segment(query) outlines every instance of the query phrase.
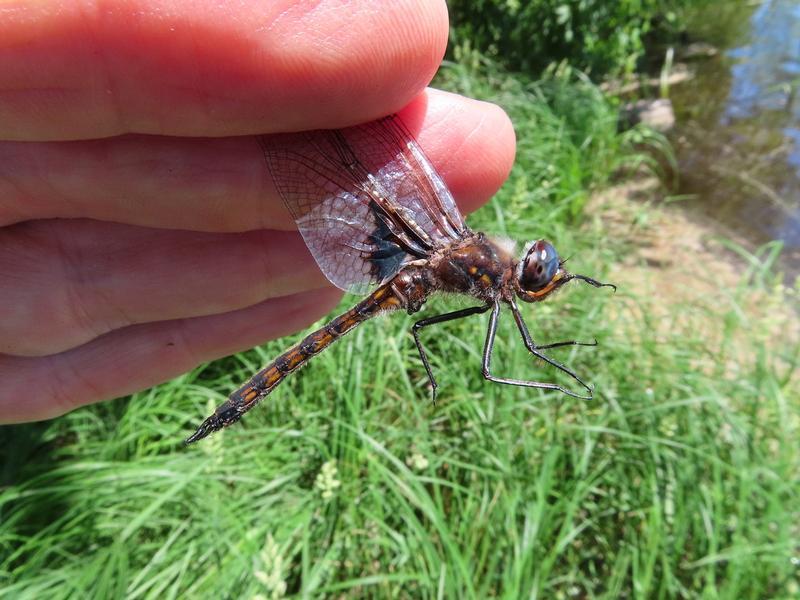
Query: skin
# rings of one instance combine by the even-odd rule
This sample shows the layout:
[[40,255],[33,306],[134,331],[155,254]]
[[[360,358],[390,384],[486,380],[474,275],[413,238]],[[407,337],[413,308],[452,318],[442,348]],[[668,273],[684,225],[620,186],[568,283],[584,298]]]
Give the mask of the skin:
[[47,2],[24,0],[3,5],[0,21],[0,423],[52,418],[80,406],[124,395],[163,382],[202,363],[299,330],[329,312],[341,298],[315,266],[270,180],[252,134],[347,126],[398,111],[453,192],[463,212],[475,210],[501,186],[513,163],[515,137],[508,118],[498,107],[426,88],[442,57],[447,39],[447,16],[444,1],[402,0],[394,2],[345,1],[233,3],[202,0],[169,3],[134,0]]

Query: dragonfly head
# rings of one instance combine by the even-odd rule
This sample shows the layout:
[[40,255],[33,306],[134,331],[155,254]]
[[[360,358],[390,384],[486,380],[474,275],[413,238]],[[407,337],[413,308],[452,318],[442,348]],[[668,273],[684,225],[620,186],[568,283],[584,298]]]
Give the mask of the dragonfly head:
[[595,287],[612,287],[615,291],[617,287],[612,284],[601,283],[588,277],[567,272],[563,267],[564,263],[551,243],[545,240],[538,240],[527,245],[525,251],[523,259],[518,263],[516,271],[516,293],[523,301],[530,302],[541,301],[570,280],[577,279],[584,281]]

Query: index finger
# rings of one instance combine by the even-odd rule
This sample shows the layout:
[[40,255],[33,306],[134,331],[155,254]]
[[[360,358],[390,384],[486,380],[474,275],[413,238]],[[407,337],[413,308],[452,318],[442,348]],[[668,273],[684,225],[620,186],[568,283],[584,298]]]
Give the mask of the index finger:
[[301,2],[290,0],[248,3],[201,0],[167,3],[154,0],[121,0],[54,3],[26,0],[5,7],[0,24],[0,140],[59,140],[97,138],[127,133],[147,133],[187,136],[221,136],[347,126],[394,112],[409,102],[430,81],[444,53],[447,37],[447,14],[444,0],[399,0],[380,4],[368,0]]

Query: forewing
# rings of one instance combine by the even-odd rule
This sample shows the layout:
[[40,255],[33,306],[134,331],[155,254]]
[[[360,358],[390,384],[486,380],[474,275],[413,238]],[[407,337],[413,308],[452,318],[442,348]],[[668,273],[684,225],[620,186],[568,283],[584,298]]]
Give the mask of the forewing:
[[417,144],[394,116],[378,121],[341,130],[321,130],[299,133],[266,135],[259,138],[269,169],[279,193],[293,216],[308,247],[326,277],[339,288],[356,293],[363,293],[397,273],[408,260],[427,256],[436,248],[458,239],[466,232],[466,227],[449,191]]
[[396,115],[392,115],[379,120],[343,130],[351,146],[360,150],[359,159],[367,171],[376,175],[393,203],[409,211],[423,230],[438,244],[446,244],[463,236],[468,231],[463,218],[449,190],[414,138]]

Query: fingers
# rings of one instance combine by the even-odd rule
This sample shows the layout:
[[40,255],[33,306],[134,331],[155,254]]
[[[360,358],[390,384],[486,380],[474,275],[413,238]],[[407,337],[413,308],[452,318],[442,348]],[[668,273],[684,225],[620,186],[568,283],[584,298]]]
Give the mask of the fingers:
[[[242,231],[260,228],[290,229],[293,223],[271,183],[260,151],[253,137],[194,139],[147,136],[126,136],[101,140],[52,143],[0,142],[0,225],[31,219],[59,217],[84,217],[146,226],[207,231]],[[515,144],[513,129],[504,111],[493,105],[430,89],[407,106],[400,114],[451,188],[463,209],[472,210],[487,200],[504,181],[513,163]]]
[[0,418],[6,423],[52,418],[83,405],[128,394],[170,379],[204,362],[251,347],[266,340],[283,336],[305,327],[331,310],[341,296],[336,290],[326,289],[273,299],[239,311],[211,316],[133,326],[110,333],[82,346],[56,355],[40,358],[13,357],[0,354]]
[[105,333],[133,324],[230,312],[272,298],[323,287],[327,284],[298,233],[259,231],[237,234],[218,234],[150,229],[85,220],[30,222],[0,229],[0,353],[23,355],[53,354],[84,343]]
[[448,31],[446,6],[444,0],[398,0],[377,4],[368,0],[300,2],[291,0],[239,3],[203,1],[166,3],[153,0],[123,0],[50,3],[30,0],[9,4],[0,20],[0,138],[22,140],[56,140],[96,138],[130,132],[190,136],[220,136],[345,126],[395,112],[417,95],[432,78],[444,53]]

